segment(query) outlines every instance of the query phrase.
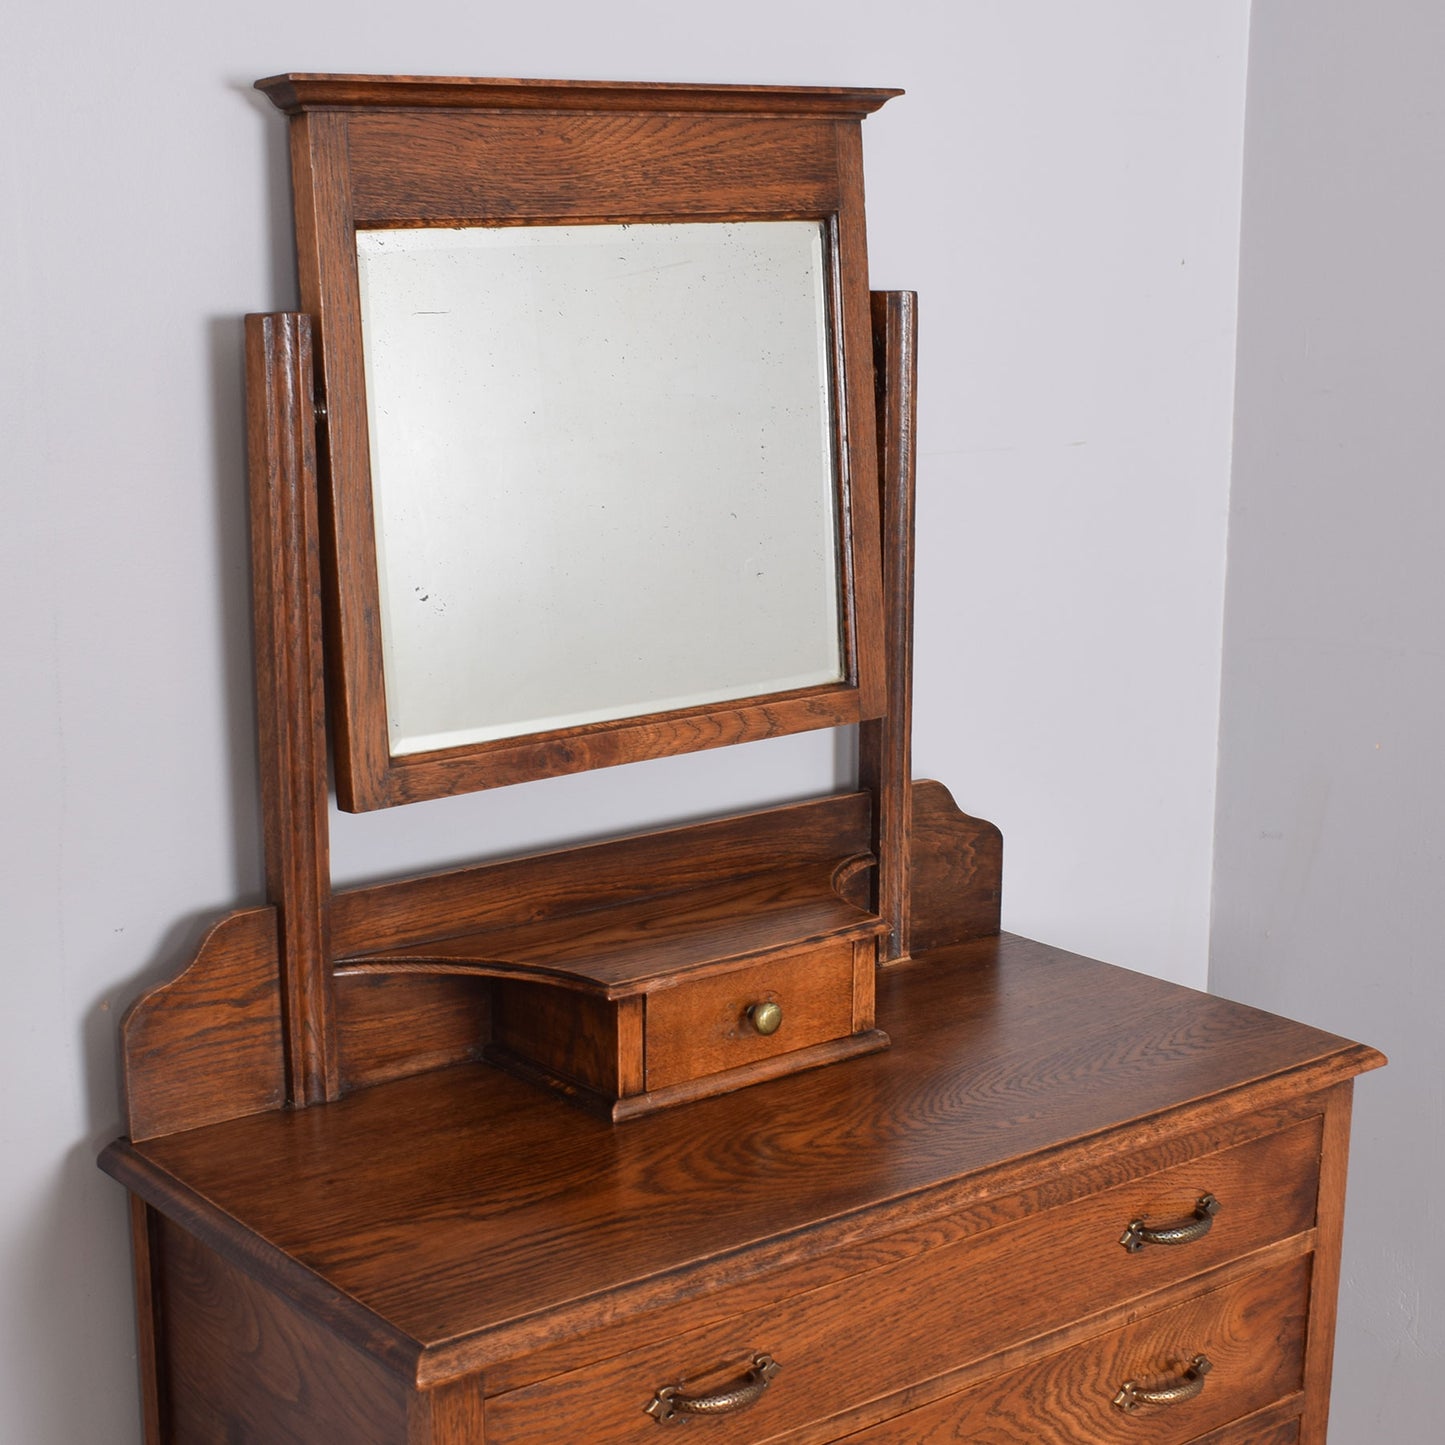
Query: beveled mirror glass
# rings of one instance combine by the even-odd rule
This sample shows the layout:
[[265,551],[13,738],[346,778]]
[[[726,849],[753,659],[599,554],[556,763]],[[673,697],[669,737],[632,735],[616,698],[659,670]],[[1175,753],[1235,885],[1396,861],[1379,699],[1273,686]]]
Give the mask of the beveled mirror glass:
[[389,753],[394,757],[843,682],[839,500],[828,225],[817,220],[361,229],[356,235]]

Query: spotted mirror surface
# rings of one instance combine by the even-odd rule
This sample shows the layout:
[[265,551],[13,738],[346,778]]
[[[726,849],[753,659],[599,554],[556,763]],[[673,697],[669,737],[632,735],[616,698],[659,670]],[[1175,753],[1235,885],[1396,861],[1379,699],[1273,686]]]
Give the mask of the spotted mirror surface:
[[357,244],[389,747],[394,756],[816,686],[843,679],[837,414],[828,227],[817,221],[362,229]]

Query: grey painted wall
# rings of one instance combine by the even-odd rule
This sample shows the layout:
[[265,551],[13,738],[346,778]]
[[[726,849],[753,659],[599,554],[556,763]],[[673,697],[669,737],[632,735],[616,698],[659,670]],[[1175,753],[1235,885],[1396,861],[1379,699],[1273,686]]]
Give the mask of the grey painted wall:
[[1440,274],[1445,250],[1445,11],[1431,0],[1255,0],[1249,64],[1235,452],[1229,548],[1211,988],[1373,1043],[1393,1056],[1389,1069],[1358,1084],[1332,1445],[1441,1440],[1439,1385],[1445,1365],[1445,1119],[1445,943],[1445,559],[1445,288]]

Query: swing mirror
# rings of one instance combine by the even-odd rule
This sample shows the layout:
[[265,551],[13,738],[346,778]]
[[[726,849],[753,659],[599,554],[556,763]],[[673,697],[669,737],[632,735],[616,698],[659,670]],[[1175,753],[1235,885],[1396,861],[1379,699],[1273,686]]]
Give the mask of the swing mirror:
[[[839,125],[717,112],[719,87],[668,97],[682,113],[636,116],[625,130],[594,94],[555,112],[485,106],[419,122],[415,111],[333,108],[300,77],[279,77],[272,99],[307,116],[293,143],[303,304],[319,325],[326,428],[330,704],[339,802],[356,810],[876,717],[883,711],[877,481],[861,186],[837,158]],[[678,125],[698,126],[690,106],[708,111],[713,140],[678,168]],[[669,163],[648,168],[649,146]]]

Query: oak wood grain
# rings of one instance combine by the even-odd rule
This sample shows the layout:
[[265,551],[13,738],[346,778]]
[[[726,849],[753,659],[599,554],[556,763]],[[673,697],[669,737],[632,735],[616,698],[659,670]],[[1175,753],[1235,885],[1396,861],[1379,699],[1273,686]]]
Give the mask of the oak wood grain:
[[[319,1110],[263,1115],[107,1151],[105,1166],[159,1208],[184,1211],[191,1229],[288,1289],[328,1286],[421,1346],[419,1379],[444,1379],[659,1306],[689,1300],[963,1208],[1020,1209],[1028,1191],[1050,1186],[1064,1157],[1072,1170],[1117,1167],[1161,1139],[1292,1102],[1381,1062],[1377,1053],[1301,1025],[1008,936],[978,941],[880,974],[879,1022],[895,1039],[894,1049],[616,1127],[581,1117],[485,1066],[464,1066],[371,1089]],[[242,1238],[254,1231],[276,1247],[258,1254]],[[304,1283],[289,1276],[285,1258],[306,1269]]]
[[1296,1445],[1300,1439],[1298,1413],[1301,1403],[1301,1397],[1296,1395],[1227,1426],[1198,1438],[1189,1445]]
[[384,112],[355,114],[348,120],[354,212],[357,225],[496,223],[628,222],[788,216],[823,218],[835,212],[841,200],[832,121],[684,114],[573,113],[523,124],[506,112]]
[[487,1445],[484,1399],[481,1380],[476,1376],[413,1393],[409,1401],[407,1445]]
[[421,941],[494,928],[516,928],[771,871],[781,865],[827,864],[868,851],[870,799],[863,793],[849,793],[525,857],[498,860],[396,881],[340,890],[333,905],[333,941],[339,957],[406,946]]
[[910,871],[911,743],[914,576],[913,556],[914,528],[917,324],[916,297],[912,292],[874,292],[871,299],[875,367],[882,581],[887,702],[883,717],[859,726],[859,783],[875,796],[872,850],[878,861],[876,888],[877,908],[890,930],[878,949],[881,963],[908,957],[911,947]]
[[[585,1437],[598,1443],[633,1438],[637,1401],[670,1382],[761,1348],[785,1365],[785,1376],[756,1409],[711,1423],[708,1435],[720,1445],[749,1445],[904,1391],[1017,1344],[1054,1332],[1129,1300],[1139,1311],[1143,1295],[1299,1234],[1312,1225],[1320,1132],[1317,1117],[1286,1131],[962,1241],[759,1309],[625,1354],[611,1355],[604,1339],[594,1343],[604,1361],[496,1398],[490,1415],[493,1445],[548,1445]],[[1123,1224],[1140,1214],[1188,1210],[1206,1177],[1237,1204],[1233,1229],[1186,1246],[1130,1257],[1118,1243]]]
[[[1010,1372],[1083,1343],[1113,1333],[1136,1322],[1144,1312],[1157,1313],[1197,1301],[1205,1293],[1229,1287],[1253,1275],[1306,1257],[1310,1235],[1253,1254],[1238,1262],[1167,1287],[1146,1298],[1122,1302],[1098,1314],[1077,1320],[1047,1336],[1037,1337],[894,1395],[879,1398],[790,1434],[789,1445],[818,1445],[855,1436],[855,1432],[892,1420],[923,1405],[1005,1378]],[[1298,1414],[1303,1395],[1294,1392],[1248,1418],[1273,1423]],[[1252,1445],[1252,1436],[1242,1439]]]
[[310,319],[297,314],[249,315],[245,328],[255,669],[262,808],[268,896],[277,909],[288,1094],[292,1102],[311,1104],[335,1097],[340,1089],[329,933],[330,881],[320,544],[318,530],[313,367]]
[[[889,1047],[888,1034],[876,1029],[869,1030],[761,1058],[709,1074],[697,1075],[657,1088],[621,1094],[577,1081],[573,1075],[560,1072],[495,1042],[484,1053],[488,1061],[518,1078],[549,1091],[595,1117],[616,1124],[665,1109],[730,1092],[792,1074],[833,1064]],[[625,1008],[619,1012],[619,1022],[625,1025],[629,1018]],[[623,1001],[641,1005],[643,999]]]
[[[871,804],[866,793],[838,795],[749,814],[526,858],[479,864],[416,878],[343,889],[332,896],[332,948],[340,954],[396,948],[453,933],[556,919],[567,911],[586,911],[768,870],[783,861],[824,863],[868,848]],[[278,1107],[286,1099],[281,1047],[276,910],[244,910],[222,921],[182,976],[147,993],[128,1012],[121,1032],[131,1138],[142,1139]],[[336,984],[341,1077],[350,1089],[475,1058],[486,1036],[487,980],[463,977],[445,983],[430,975],[359,975],[342,968]],[[966,938],[997,932],[1001,855],[996,827],[960,813],[940,784],[915,782],[911,909],[924,937]]]
[[1351,1121],[1353,1083],[1347,1082],[1334,1089],[1327,1100],[1324,1121],[1325,1137],[1321,1173],[1314,1279],[1311,1300],[1305,1382],[1305,1403],[1300,1434],[1302,1445],[1326,1445],[1344,1221],[1347,1164]]
[[353,1090],[480,1057],[492,1030],[492,992],[489,980],[458,975],[353,973],[339,970],[335,982],[341,1080],[346,1089]]
[[995,824],[963,814],[944,785],[935,781],[917,781],[912,785],[909,824],[911,950],[927,953],[975,938],[996,935],[1000,930],[1003,838]]
[[873,1029],[876,1021],[876,972],[878,948],[872,939],[855,939],[853,944],[851,1016],[852,1030],[856,1033]]
[[404,1380],[330,1333],[314,1319],[241,1273],[174,1224],[161,1222],[157,1287],[165,1332],[167,1367],[163,1382],[167,1445],[210,1445],[214,1442],[263,1442],[267,1445],[398,1445],[406,1438],[407,1392]]
[[545,777],[555,777],[683,752],[702,751],[813,730],[851,725],[870,715],[857,688],[847,682],[612,721],[426,752],[388,756],[376,778],[364,784],[353,778],[349,793],[337,800],[350,812],[450,796]]
[[[999,1378],[851,1437],[855,1445],[936,1445],[966,1441],[973,1445],[1131,1445],[1145,1438],[1153,1445],[1181,1445],[1299,1391],[1302,1381],[1309,1260],[1299,1259],[1146,1318],[1121,1330],[1036,1361]],[[1123,1382],[1178,1379],[1190,1358],[1204,1352],[1214,1365],[1198,1398],[1170,1406],[1141,1406],[1129,1414],[1111,1404]]]
[[[741,969],[653,991],[646,1000],[646,1076],[649,1089],[658,1089],[853,1033],[853,944],[845,940],[773,957]],[[748,1023],[748,1008],[762,1002],[774,1002],[782,1008],[782,1023],[775,1033],[762,1035]]]
[[683,972],[693,979],[731,970],[735,962],[796,949],[801,945],[874,936],[883,925],[874,915],[842,900],[832,888],[832,865],[781,866],[769,872],[525,924],[473,931],[394,949],[355,955],[344,962],[349,969],[391,971],[408,967],[438,968],[451,964],[498,976],[526,974],[616,999],[672,986]]
[[153,1232],[160,1220],[143,1201],[132,1195],[129,1199],[133,1279],[135,1284],[137,1355],[144,1445],[164,1445],[169,1433],[163,1414],[162,1354],[159,1338],[158,1303],[154,1286],[157,1254],[153,1244]]
[[[1017,1192],[978,1193],[961,1209],[938,1214],[922,1203],[914,1215],[900,1214],[901,1226],[881,1235],[857,1230],[826,1254],[812,1256],[759,1276],[726,1282],[710,1294],[662,1302],[644,1315],[621,1317],[595,1333],[572,1334],[527,1355],[493,1365],[487,1372],[489,1389],[499,1393],[557,1375],[603,1358],[745,1314],[762,1306],[904,1263],[1046,1211],[1058,1210],[1130,1181],[1160,1174],[1185,1162],[1224,1151],[1301,1122],[1324,1105],[1307,1099],[1219,1122],[1200,1132],[1170,1133],[1135,1151],[1096,1156],[1088,1164],[1059,1163],[1048,1173],[1024,1170],[1015,1174]],[[1163,1304],[1176,1302],[1171,1289],[1183,1290],[1178,1299],[1198,1291],[1198,1275],[1154,1292]],[[1286,1242],[1284,1257],[1292,1257],[1313,1238],[1313,1231]],[[858,1429],[892,1412],[883,1410],[855,1422]],[[961,1378],[939,1388],[939,1394],[952,1392],[970,1381]],[[1268,1248],[1247,1257],[1254,1260],[1270,1253]]]
[[[484,1056],[505,1069],[612,1120],[674,1104],[887,1044],[874,1028],[872,940],[886,925],[841,896],[834,879],[853,876],[870,858],[801,863],[777,857],[764,871],[585,908],[574,895],[569,911],[354,956],[343,961],[345,974],[458,973],[498,979],[496,1023]],[[772,988],[787,992],[787,1021],[781,1033],[767,1038],[748,1027],[743,1012]],[[710,874],[717,864],[703,853],[700,860]],[[644,1036],[641,996],[649,998]],[[645,875],[629,874],[634,890]],[[865,956],[853,945],[869,941]]]
[[522,981],[501,980],[496,987],[496,1022],[487,1057],[505,1067],[523,1063],[586,1090],[613,1098],[642,1091],[644,1084],[643,998],[638,997],[614,1004],[604,999]]
[[670,1108],[781,1078],[786,1075],[836,1064],[887,1048],[891,1041],[884,1031],[870,1028],[856,1033],[846,1034],[784,1052],[771,1054],[708,1074],[697,1074],[616,1102],[607,1112],[607,1116],[618,1122],[638,1117],[661,1108]]
[[279,1108],[286,1098],[276,910],[268,907],[230,913],[209,930],[190,965],[178,977],[146,993],[128,1010],[122,1022],[122,1064],[129,1136],[136,1141],[249,1113]]
[[873,357],[874,333],[868,263],[861,125],[855,122],[834,123],[835,159],[841,192],[833,223],[837,253],[837,280],[834,369],[843,382],[842,408],[836,422],[844,506],[840,510],[840,557],[844,578],[844,635],[858,692],[860,722],[882,717],[889,702],[885,645],[886,611],[883,592],[882,517],[880,506],[880,463]]
[[318,441],[318,462],[323,483],[318,514],[322,559],[328,718],[337,797],[342,802],[386,761],[385,721],[361,705],[356,690],[345,685],[348,677],[361,676],[381,684],[381,642],[376,628],[344,604],[350,579],[360,575],[376,576],[375,518],[370,488],[349,484],[358,467],[369,467],[369,431],[365,407],[356,405],[366,392],[347,119],[341,112],[318,111],[295,115],[290,124],[291,167],[301,308],[310,319],[318,363],[318,402],[325,412],[325,427]]

